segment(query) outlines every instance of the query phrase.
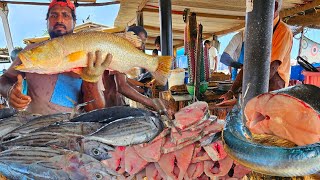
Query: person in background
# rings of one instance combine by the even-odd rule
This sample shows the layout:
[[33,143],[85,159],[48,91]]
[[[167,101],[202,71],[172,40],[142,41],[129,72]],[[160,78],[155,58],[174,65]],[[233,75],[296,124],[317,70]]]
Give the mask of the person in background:
[[[111,71],[107,70],[104,72],[103,79],[104,89],[104,94],[106,105],[106,107],[118,106],[125,105],[124,99],[122,95],[132,100],[140,103],[148,107],[155,109],[156,107],[152,100],[146,96],[145,96],[137,91],[144,92],[144,90],[140,90],[134,87],[137,86],[144,85],[144,83],[141,83],[135,80],[133,80],[129,79],[125,74],[115,71]],[[133,26],[128,29],[128,31],[133,31],[136,35],[140,37],[144,43],[147,37],[147,33],[142,26]],[[138,83],[140,84],[135,84]]]
[[[39,114],[50,114],[62,112],[70,112],[74,110],[75,104],[79,104],[84,102],[93,101],[83,108],[88,111],[105,107],[103,95],[98,86],[97,80],[102,76],[103,72],[111,62],[112,58],[110,54],[103,58],[100,51],[88,53],[87,58],[89,66],[82,69],[82,73],[80,75],[70,72],[51,75],[31,73],[25,73],[14,70],[14,67],[21,64],[21,60],[18,58],[14,61],[6,73],[0,77],[0,91],[1,95],[7,98],[9,105],[14,108],[20,110],[26,109],[28,112]],[[47,22],[47,28],[51,39],[73,33],[76,22],[75,5],[69,0],[53,0],[49,5],[46,18]],[[28,83],[28,94],[24,95],[22,92],[22,84],[24,76]],[[94,77],[96,82],[87,82],[81,79],[81,77]],[[24,50],[28,50],[39,45],[37,44],[32,44],[27,46]]]
[[160,36],[157,36],[155,40],[155,46],[158,51],[161,51],[161,45]]
[[244,58],[244,31],[240,31],[235,35],[233,37],[225,49],[220,59],[220,62],[230,67],[231,68],[231,79],[234,80],[235,80],[239,69],[243,66]]
[[[288,86],[290,77],[290,55],[292,47],[293,39],[293,35],[289,27],[285,23],[280,20],[279,13],[281,9],[282,0],[275,0],[275,8],[273,24],[272,48],[271,51],[270,70],[269,83],[269,91],[280,89]],[[242,85],[243,75],[243,69],[241,69],[239,73],[236,78],[236,79],[231,88],[227,93],[221,96],[224,100],[231,99],[235,93],[239,91]]]
[[128,28],[127,32],[134,32],[134,34],[140,38],[142,42],[142,44],[139,48],[140,50],[144,50],[145,48],[145,46],[147,38],[147,33],[145,29],[141,26],[132,26]]
[[152,54],[152,56],[158,56],[158,50],[157,49],[153,49]]
[[218,62],[218,54],[217,49],[213,46],[212,46],[210,41],[208,40],[207,39],[204,43],[205,48],[208,49],[209,54],[210,68],[210,72],[217,72]]

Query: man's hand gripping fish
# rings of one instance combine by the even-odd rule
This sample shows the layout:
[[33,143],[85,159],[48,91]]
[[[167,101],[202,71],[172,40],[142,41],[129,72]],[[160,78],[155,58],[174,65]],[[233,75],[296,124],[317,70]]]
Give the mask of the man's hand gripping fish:
[[87,58],[88,52],[93,52],[100,50],[104,58],[109,52],[113,57],[108,69],[125,73],[134,67],[139,67],[144,68],[151,72],[158,83],[164,85],[166,82],[169,75],[169,70],[171,69],[172,57],[170,56],[159,56],[155,57],[144,53],[140,51],[128,40],[118,36],[102,32],[83,32],[62,36],[42,43],[38,46],[29,50],[23,51],[19,54],[22,64],[16,67],[16,70],[24,72],[28,72],[42,74],[53,74],[72,71],[81,75],[82,68],[88,66]]

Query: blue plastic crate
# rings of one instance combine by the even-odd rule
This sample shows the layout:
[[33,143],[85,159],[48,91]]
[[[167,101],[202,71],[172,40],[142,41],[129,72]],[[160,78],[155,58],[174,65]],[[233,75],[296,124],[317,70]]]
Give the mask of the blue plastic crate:
[[[296,80],[303,81],[304,79],[304,74],[303,76],[302,72],[304,69],[299,65],[295,65],[297,66],[291,66],[291,69],[290,80]],[[320,63],[311,64],[313,65],[313,66],[317,68],[320,67]]]

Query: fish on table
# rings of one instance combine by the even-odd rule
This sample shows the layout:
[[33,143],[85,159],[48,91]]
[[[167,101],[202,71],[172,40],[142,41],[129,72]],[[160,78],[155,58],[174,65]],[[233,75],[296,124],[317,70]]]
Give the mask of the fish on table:
[[265,134],[274,135],[292,142],[300,146],[320,142],[320,88],[316,86],[308,84],[302,84],[300,85],[292,86],[278,90],[262,94],[250,100],[245,107],[244,112],[247,120],[246,124],[254,134]]
[[0,120],[0,138],[2,138],[15,129],[27,123],[33,119],[39,117],[38,115],[30,114],[24,115],[26,114],[19,113],[18,114]]
[[4,109],[0,109],[0,119],[2,119],[10,117],[18,113],[18,111],[12,108],[2,108]]
[[18,163],[24,164],[28,164],[32,163],[36,161],[41,161],[55,156],[62,155],[66,154],[68,152],[72,152],[71,151],[59,148],[47,147],[42,147],[22,146],[15,146],[1,152],[0,153],[0,162],[3,161],[14,161]]
[[119,119],[108,124],[107,124],[94,133],[85,137],[85,139],[98,141],[107,144],[115,146],[125,146],[145,143],[151,141],[158,135],[162,132],[164,128],[164,124],[158,116],[140,116],[138,117],[130,117]]
[[81,152],[85,154],[89,155],[98,160],[104,160],[110,158],[109,152],[115,150],[112,146],[99,142],[93,140],[89,141],[84,139],[84,137],[80,135],[64,134],[60,133],[44,132],[39,132],[37,133],[32,133],[26,134],[16,138],[6,141],[0,143],[1,146],[9,149],[16,146],[21,146],[44,147],[57,147],[73,151]]
[[[12,159],[2,160],[0,157],[0,173],[10,179],[46,179],[50,180],[52,179],[56,180],[67,179],[102,179],[109,180],[116,179],[117,173],[111,170],[112,169],[107,169],[101,162],[87,155],[76,152],[66,152],[60,155],[55,155],[51,157],[42,158],[41,160],[37,159],[32,160],[28,161],[24,161]],[[36,149],[46,149],[42,147],[43,148],[34,148],[34,154],[40,150]]]
[[320,143],[317,143],[308,145],[289,148],[272,146],[263,145],[255,143],[246,138],[250,136],[250,132],[245,125],[244,127],[242,112],[239,102],[228,114],[226,120],[227,122],[222,137],[224,144],[224,149],[230,157],[242,165],[253,170],[253,171],[268,175],[286,177],[303,176],[313,174],[320,172]]
[[21,135],[22,134],[26,134],[31,132],[35,130],[51,124],[57,122],[68,120],[70,116],[70,113],[57,113],[59,114],[55,114],[40,116],[32,119],[18,127],[13,130],[5,136],[4,135],[3,139],[10,139]]
[[72,71],[78,73],[82,68],[87,66],[87,56],[88,52],[93,52],[100,50],[104,58],[109,52],[112,56],[112,61],[108,68],[109,69],[118,71],[124,73],[129,72],[129,70],[135,67],[139,67],[144,68],[150,72],[157,81],[159,83],[163,85],[167,82],[167,79],[170,74],[172,60],[172,56],[157,56],[155,57],[144,53],[137,49],[131,42],[124,38],[111,34],[103,32],[82,32],[65,35],[42,43],[36,47],[29,50],[25,50],[19,53],[18,55],[22,62],[23,63],[14,69],[24,72],[28,72],[42,74],[53,74]]
[[134,108],[127,106],[116,106],[107,108],[101,109],[99,109],[88,112],[81,114],[69,120],[72,122],[90,122],[109,123],[119,119],[128,117],[133,116],[131,117],[142,116],[153,116],[154,114],[150,111],[138,108]]
[[100,128],[105,125],[104,123],[94,122],[57,122],[53,124],[48,125],[50,126],[45,126],[41,128],[35,130],[30,133],[43,132],[63,133],[69,134],[86,135],[91,134],[95,132]]

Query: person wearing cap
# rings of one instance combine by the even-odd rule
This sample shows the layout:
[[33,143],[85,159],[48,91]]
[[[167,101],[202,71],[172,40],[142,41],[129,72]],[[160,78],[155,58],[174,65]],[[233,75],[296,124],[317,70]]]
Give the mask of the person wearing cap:
[[[104,89],[104,94],[106,107],[118,106],[126,104],[122,95],[132,100],[142,104],[148,107],[155,109],[156,107],[152,100],[146,96],[145,96],[138,92],[139,88],[136,87],[144,83],[140,83],[134,80],[129,79],[125,74],[117,72],[118,71],[112,71],[106,70],[104,73],[103,77]],[[142,41],[142,46],[144,46],[145,43],[147,38],[147,33],[143,27],[139,26],[133,26],[128,29],[128,31],[129,31],[135,32],[133,33],[138,36]],[[144,47],[139,47],[138,48],[140,49],[144,49]]]
[[[19,110],[26,110],[32,113],[43,114],[51,114],[61,112],[69,112],[73,110],[75,105],[78,104],[94,100],[83,108],[87,111],[105,107],[105,103],[102,92],[98,86],[98,83],[86,82],[80,78],[85,76],[101,78],[101,77],[109,62],[111,62],[112,56],[108,54],[106,57],[102,57],[101,51],[88,53],[88,63],[93,65],[83,68],[83,72],[80,76],[71,72],[57,74],[51,75],[19,72],[14,69],[15,66],[21,64],[21,60],[17,58],[5,74],[0,79],[0,93],[7,98],[10,106]],[[73,33],[76,22],[75,5],[69,0],[53,0],[49,6],[46,18],[47,22],[47,28],[51,39]],[[22,81],[24,77],[28,83],[28,92],[26,96],[22,92]],[[35,43],[27,46],[24,50],[27,50],[35,47],[39,44]]]

